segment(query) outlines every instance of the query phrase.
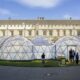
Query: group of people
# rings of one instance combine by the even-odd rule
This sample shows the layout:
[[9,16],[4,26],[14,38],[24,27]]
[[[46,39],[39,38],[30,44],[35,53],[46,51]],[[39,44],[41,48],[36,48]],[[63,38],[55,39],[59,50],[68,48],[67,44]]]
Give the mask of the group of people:
[[[79,53],[72,49],[70,49],[69,52],[69,59],[71,63],[76,61],[76,64],[79,64]],[[45,55],[44,52],[41,56],[42,60],[43,65],[45,62]]]
[[80,63],[79,62],[79,53],[72,49],[70,49],[69,52],[69,58],[70,62],[72,62],[76,61],[76,64]]

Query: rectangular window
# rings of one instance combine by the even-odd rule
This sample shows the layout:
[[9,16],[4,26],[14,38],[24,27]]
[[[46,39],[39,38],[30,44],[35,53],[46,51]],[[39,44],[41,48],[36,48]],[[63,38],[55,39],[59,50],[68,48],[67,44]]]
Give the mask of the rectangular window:
[[19,31],[19,35],[22,35],[22,31]]
[[78,36],[80,36],[80,30],[77,31]]
[[3,29],[3,36],[5,36],[5,31]]
[[31,35],[31,31],[29,31],[29,35]]
[[46,35],[46,31],[47,30],[43,31],[43,35]]
[[49,35],[53,36],[52,35],[52,30],[49,30]]
[[11,36],[13,36],[14,35],[12,30],[11,32]]
[[36,35],[39,35],[38,31],[36,31]]

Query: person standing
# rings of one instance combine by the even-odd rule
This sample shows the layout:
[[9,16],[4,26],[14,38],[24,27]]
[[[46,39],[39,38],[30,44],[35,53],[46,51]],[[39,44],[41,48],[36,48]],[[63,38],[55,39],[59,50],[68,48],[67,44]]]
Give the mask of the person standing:
[[79,64],[79,55],[77,51],[76,58],[76,64]]
[[44,52],[41,56],[42,60],[43,65],[45,62],[45,55]]
[[73,61],[74,63],[75,59],[76,52],[77,51],[73,50],[73,55],[72,53],[73,57]]
[[72,64],[73,55],[71,54],[73,54],[73,50],[71,48],[69,51],[69,59]]

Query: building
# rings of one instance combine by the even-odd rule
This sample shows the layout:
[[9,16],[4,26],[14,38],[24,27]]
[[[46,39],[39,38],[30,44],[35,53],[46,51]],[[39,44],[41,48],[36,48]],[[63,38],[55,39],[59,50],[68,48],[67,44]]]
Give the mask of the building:
[[[69,50],[72,49],[76,52],[78,52],[80,53],[80,36],[79,38],[80,32],[80,20],[70,20],[72,19],[68,20],[46,20],[42,17],[35,20],[9,20],[11,19],[7,20],[0,20],[0,59],[3,60],[26,60],[41,59],[42,52],[43,53],[47,56],[44,58],[49,59],[54,59],[60,57],[66,57],[64,58],[69,59]],[[80,54],[78,55],[80,56]]]
[[36,37],[37,36],[43,36],[47,38],[51,41],[55,41],[64,36],[79,36],[80,34],[80,20],[70,20],[72,19],[68,20],[46,20],[42,17],[39,18],[35,20],[10,20],[12,19],[8,20],[0,20],[0,36],[13,36],[20,35],[25,37],[29,39],[32,39]]

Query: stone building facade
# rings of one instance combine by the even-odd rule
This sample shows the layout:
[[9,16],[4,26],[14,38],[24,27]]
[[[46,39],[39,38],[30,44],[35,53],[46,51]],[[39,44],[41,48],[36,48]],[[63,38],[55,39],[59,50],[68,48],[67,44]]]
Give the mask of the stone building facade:
[[36,20],[0,20],[0,37],[3,36],[13,36],[20,35],[29,39],[32,39],[36,37],[37,36],[43,36],[47,38],[49,39],[47,40],[54,41],[55,41],[62,37],[67,36],[79,36],[80,34],[80,20],[51,20],[40,19]]

